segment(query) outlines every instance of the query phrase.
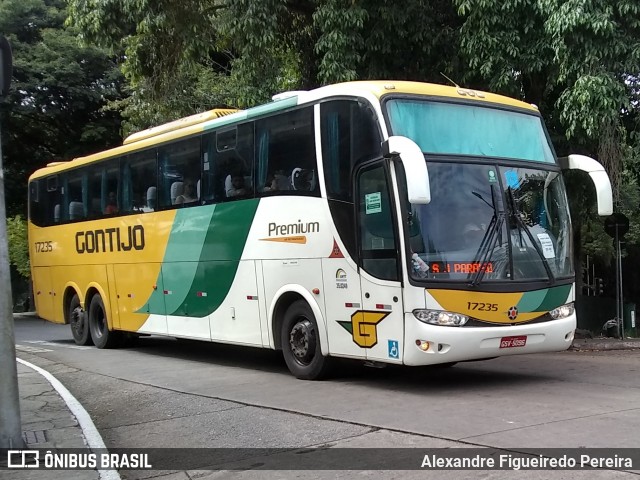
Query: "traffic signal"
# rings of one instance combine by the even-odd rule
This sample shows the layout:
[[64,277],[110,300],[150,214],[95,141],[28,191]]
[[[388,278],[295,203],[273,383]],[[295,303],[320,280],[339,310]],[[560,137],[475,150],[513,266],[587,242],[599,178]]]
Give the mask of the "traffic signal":
[[594,287],[595,295],[598,296],[602,295],[604,292],[603,278],[595,278],[594,281]]

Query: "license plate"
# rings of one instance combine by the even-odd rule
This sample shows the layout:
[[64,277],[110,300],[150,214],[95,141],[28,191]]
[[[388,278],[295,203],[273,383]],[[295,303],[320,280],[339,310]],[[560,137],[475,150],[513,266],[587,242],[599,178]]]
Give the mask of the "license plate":
[[527,336],[509,336],[505,337],[502,337],[500,341],[500,348],[504,348],[523,347],[526,345]]

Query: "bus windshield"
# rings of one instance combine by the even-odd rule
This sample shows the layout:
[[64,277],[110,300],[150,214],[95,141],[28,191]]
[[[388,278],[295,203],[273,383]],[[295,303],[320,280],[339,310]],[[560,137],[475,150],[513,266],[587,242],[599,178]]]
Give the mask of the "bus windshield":
[[393,135],[405,136],[416,142],[423,152],[429,154],[469,155],[487,157],[516,159],[554,164],[555,159],[543,127],[542,120],[537,115],[481,106],[403,98],[387,100],[386,107]]
[[413,265],[412,274],[415,279],[432,281],[449,280],[465,281],[471,285],[489,281],[554,281],[560,278],[569,278],[573,275],[570,224],[565,189],[558,172],[510,166],[490,165],[475,165],[446,162],[429,162],[432,202],[426,205],[410,205],[408,224],[410,247],[408,251]]

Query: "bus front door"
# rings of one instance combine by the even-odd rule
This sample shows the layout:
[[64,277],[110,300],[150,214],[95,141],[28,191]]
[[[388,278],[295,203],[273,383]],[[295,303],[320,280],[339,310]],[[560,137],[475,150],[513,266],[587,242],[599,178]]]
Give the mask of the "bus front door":
[[362,297],[362,310],[357,319],[357,334],[353,337],[366,351],[367,360],[401,363],[404,333],[401,274],[399,259],[399,243],[387,166],[383,160],[361,167],[356,174],[356,185],[358,212],[358,248]]

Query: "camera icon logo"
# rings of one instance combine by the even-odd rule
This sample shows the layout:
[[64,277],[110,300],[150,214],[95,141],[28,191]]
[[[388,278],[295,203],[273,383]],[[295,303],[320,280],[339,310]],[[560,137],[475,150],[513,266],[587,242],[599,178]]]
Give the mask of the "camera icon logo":
[[10,468],[20,469],[39,468],[40,464],[39,455],[40,457],[39,450],[8,450],[7,455],[7,467]]

